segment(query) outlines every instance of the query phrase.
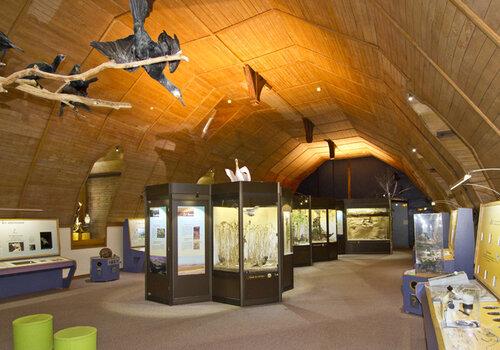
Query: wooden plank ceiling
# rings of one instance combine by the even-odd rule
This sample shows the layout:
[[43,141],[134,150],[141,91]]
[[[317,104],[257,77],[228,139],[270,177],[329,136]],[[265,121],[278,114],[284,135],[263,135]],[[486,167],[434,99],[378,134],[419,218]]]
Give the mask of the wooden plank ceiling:
[[[63,118],[57,117],[57,105],[13,92],[0,97],[0,189],[0,207],[33,207],[45,209],[39,216],[59,217],[62,225],[70,225],[79,190],[94,162],[115,145],[123,146],[125,166],[109,220],[113,222],[142,214],[142,192],[144,185],[172,181],[194,181],[210,168],[215,168],[217,181],[225,181],[223,167],[233,167],[235,157],[250,168],[255,179],[280,181],[293,188],[329,156],[324,137],[336,141],[338,158],[372,155],[404,171],[433,199],[443,199],[450,195],[448,188],[473,166],[488,167],[499,166],[498,155],[500,150],[498,93],[500,84],[498,38],[500,4],[492,0],[287,0],[156,0],[153,11],[145,26],[154,38],[164,29],[179,36],[183,51],[192,61],[181,64],[177,72],[168,77],[183,90],[185,108],[143,72],[105,71],[90,89],[91,96],[133,103],[133,109],[116,111],[98,110],[76,116],[69,110]],[[8,74],[34,61],[49,60],[59,52],[68,55],[60,70],[69,71],[74,63],[81,63],[85,70],[106,60],[88,45],[91,40],[113,40],[131,33],[132,22],[127,0],[4,0],[0,28],[24,49],[26,53],[8,52],[4,59],[8,65],[0,73]],[[408,92],[419,97],[464,143],[443,145],[428,127],[424,118],[413,110],[406,100]],[[260,106],[250,105],[243,68],[246,63],[268,80],[271,90],[265,88]],[[461,205],[476,205],[484,198],[470,188],[452,193]],[[314,142],[306,144],[301,117],[308,117],[316,124]],[[490,174],[480,180],[500,189],[500,175]],[[214,117],[207,134],[202,138],[202,129],[210,116]],[[467,158],[458,155],[463,147],[468,148]]]

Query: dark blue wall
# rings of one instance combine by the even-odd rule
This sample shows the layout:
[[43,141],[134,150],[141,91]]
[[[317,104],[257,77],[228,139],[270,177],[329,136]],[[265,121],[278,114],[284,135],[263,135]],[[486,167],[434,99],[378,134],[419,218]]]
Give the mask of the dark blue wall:
[[365,158],[357,158],[345,160],[330,160],[326,161],[304,180],[302,182],[297,189],[297,192],[317,197],[333,197],[337,199],[346,199],[348,196],[347,188],[348,184],[347,178],[349,163],[351,168],[351,198],[355,199],[372,198],[381,198],[384,192],[377,182],[376,177],[396,173],[399,178],[398,183],[399,190],[406,188],[410,188],[400,195],[401,198],[408,201],[409,209],[425,207],[430,207],[430,202],[426,196],[417,188],[405,174],[374,157],[367,157]]

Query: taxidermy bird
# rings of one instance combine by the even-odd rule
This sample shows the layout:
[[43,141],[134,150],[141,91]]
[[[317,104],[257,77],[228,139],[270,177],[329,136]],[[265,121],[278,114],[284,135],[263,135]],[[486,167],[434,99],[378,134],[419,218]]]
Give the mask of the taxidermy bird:
[[[118,63],[122,63],[131,62],[168,55],[173,55],[180,51],[179,41],[177,37],[172,38],[164,31],[158,36],[158,42],[153,41],[145,29],[144,24],[145,20],[149,15],[152,10],[154,0],[129,0],[129,3],[134,23],[134,34],[118,40],[110,42],[97,42],[93,41],[90,45],[109,58]],[[163,62],[144,66],[142,67],[148,73],[150,77],[156,80],[161,84],[175,97],[184,105],[181,92],[176,86],[165,77],[163,71],[167,64],[167,62]],[[179,61],[168,62],[170,71],[172,74],[179,66]],[[137,68],[132,68],[127,71],[133,71]]]
[[239,169],[238,160],[239,159],[235,159],[235,172],[229,169],[225,169],[226,175],[230,178],[231,182],[246,181],[251,181],[251,177],[249,169],[245,166]]
[[214,184],[215,182],[215,177],[214,179],[215,173],[213,168],[210,168],[203,176],[198,179],[197,184],[207,185],[210,184]]
[[[72,81],[65,85],[61,91],[61,93],[75,95],[84,97],[88,96],[87,90],[90,84],[96,82],[99,78],[95,77],[87,80],[80,80]],[[74,106],[77,111],[79,107],[80,108],[90,111],[90,108],[86,105],[82,103],[76,102],[70,102],[70,104]],[[75,64],[71,71],[70,71],[69,75],[75,75],[81,73],[81,68],[79,64]],[[61,102],[59,116],[63,116],[65,104]]]
[[16,49],[22,52],[24,52],[21,48],[15,45],[4,33],[0,31],[0,55],[3,55],[7,49]]
[[[39,70],[48,73],[55,73],[57,70],[61,62],[65,60],[65,55],[61,54],[58,54],[54,59],[51,65],[45,62],[39,62],[33,63],[28,65],[27,68],[33,68],[37,66]],[[23,79],[26,79],[35,80],[40,87],[40,85],[38,82],[41,78],[38,76],[34,75],[32,76],[28,76]]]

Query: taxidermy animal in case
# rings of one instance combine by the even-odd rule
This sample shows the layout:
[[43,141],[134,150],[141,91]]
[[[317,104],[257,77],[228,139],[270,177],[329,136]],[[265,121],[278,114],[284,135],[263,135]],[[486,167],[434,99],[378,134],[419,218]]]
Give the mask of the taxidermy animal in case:
[[213,168],[210,168],[203,176],[198,179],[197,184],[207,185],[216,183],[215,182],[215,177],[214,179],[215,173]]
[[231,182],[246,181],[251,181],[251,177],[249,169],[245,166],[239,169],[238,160],[239,159],[235,159],[235,172],[229,169],[225,169],[226,175],[230,178]]
[[[134,34],[118,40],[109,42],[100,42],[92,41],[90,45],[109,58],[113,60],[117,63],[124,63],[177,54],[180,50],[180,46],[179,41],[176,35],[172,38],[164,30],[159,36],[157,42],[153,41],[145,29],[144,24],[145,20],[150,14],[152,10],[154,0],[129,0],[129,4],[133,18],[134,26]],[[165,77],[163,71],[168,62],[162,62],[143,66],[143,67],[151,78],[155,79],[161,84],[175,97],[184,105],[181,92],[176,86]],[[168,61],[170,73],[173,73],[179,65],[180,61]],[[138,68],[129,68],[128,71],[133,71]]]

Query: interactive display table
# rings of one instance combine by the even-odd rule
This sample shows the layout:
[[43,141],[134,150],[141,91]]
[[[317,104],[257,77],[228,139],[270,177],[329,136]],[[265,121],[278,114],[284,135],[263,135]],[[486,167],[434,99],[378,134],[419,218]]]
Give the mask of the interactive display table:
[[[58,221],[49,219],[0,219],[0,298],[4,298],[53,289],[68,288],[76,269],[76,261],[59,256]],[[67,276],[63,278],[63,270],[68,270]]]

